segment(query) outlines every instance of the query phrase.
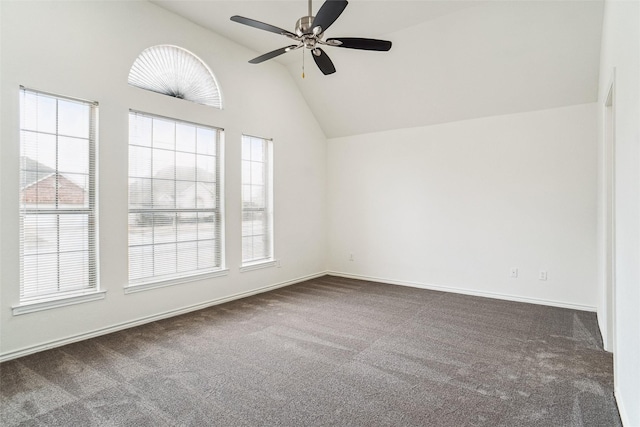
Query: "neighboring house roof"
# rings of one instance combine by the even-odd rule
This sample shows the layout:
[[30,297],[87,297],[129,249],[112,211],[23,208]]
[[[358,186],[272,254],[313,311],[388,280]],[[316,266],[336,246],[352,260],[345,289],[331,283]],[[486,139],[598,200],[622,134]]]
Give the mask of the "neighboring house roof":
[[157,172],[151,180],[142,178],[134,180],[130,185],[130,203],[141,208],[151,207],[153,198],[155,207],[167,206],[167,208],[174,207],[176,203],[185,207],[192,207],[195,196],[213,198],[215,193],[214,187],[215,175],[201,168],[193,167],[168,167]]
[[53,175],[56,171],[54,169],[42,164],[26,156],[22,156],[20,159],[21,169],[21,190],[49,176]]
[[21,157],[21,197],[22,203],[31,204],[53,204],[57,203],[67,205],[77,205],[86,203],[86,192],[83,188],[53,169],[25,156]]

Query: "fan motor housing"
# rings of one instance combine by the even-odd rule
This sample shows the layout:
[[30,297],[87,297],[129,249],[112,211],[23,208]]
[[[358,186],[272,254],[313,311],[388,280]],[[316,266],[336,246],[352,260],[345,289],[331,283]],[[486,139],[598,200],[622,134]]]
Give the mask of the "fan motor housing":
[[312,34],[312,30],[311,26],[315,17],[313,16],[304,16],[299,19],[296,23],[295,29],[295,33],[300,36],[307,34]]

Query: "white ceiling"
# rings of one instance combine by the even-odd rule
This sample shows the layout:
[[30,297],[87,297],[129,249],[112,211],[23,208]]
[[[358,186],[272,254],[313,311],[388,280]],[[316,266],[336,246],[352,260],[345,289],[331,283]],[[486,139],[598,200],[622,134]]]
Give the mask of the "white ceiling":
[[[386,39],[394,42],[390,52],[373,52],[327,47],[325,51],[335,63],[337,73],[326,77],[317,70],[309,53],[305,53],[305,79],[301,78],[302,50],[291,52],[274,59],[287,67],[327,136],[335,137],[408,127],[421,126],[487,116],[537,110],[596,101],[603,8],[603,0],[581,0],[441,1],[351,0],[345,11],[327,32],[326,37],[365,37]],[[307,14],[307,1],[237,0],[192,1],[188,0],[155,0],[154,3],[255,51],[255,56],[291,44],[288,38],[229,21],[231,15],[241,15],[293,31],[296,20]],[[323,2],[316,0],[313,6],[314,14]]]

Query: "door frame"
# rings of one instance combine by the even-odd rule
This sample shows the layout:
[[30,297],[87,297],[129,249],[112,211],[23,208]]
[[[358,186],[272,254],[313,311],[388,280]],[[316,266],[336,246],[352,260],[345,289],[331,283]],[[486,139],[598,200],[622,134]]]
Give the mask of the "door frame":
[[603,165],[604,197],[603,215],[604,223],[604,276],[604,311],[606,327],[606,337],[604,341],[604,349],[615,354],[616,344],[616,234],[616,148],[615,139],[616,135],[615,128],[615,102],[616,96],[615,92],[616,72],[614,67],[608,86],[603,105],[603,144],[604,148]]

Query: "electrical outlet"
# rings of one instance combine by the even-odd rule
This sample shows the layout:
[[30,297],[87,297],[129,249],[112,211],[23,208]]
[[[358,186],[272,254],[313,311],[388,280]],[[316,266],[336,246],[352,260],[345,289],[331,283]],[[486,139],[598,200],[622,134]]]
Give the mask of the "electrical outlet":
[[510,277],[513,278],[518,278],[518,268],[515,267],[510,269]]
[[349,261],[354,261],[354,256],[355,255],[351,254],[349,256]]
[[547,271],[543,270],[540,270],[539,273],[539,280],[544,281],[548,280],[547,279]]
[[279,259],[277,260],[276,261],[276,266],[277,268],[281,268],[282,267],[281,262],[281,260]]

